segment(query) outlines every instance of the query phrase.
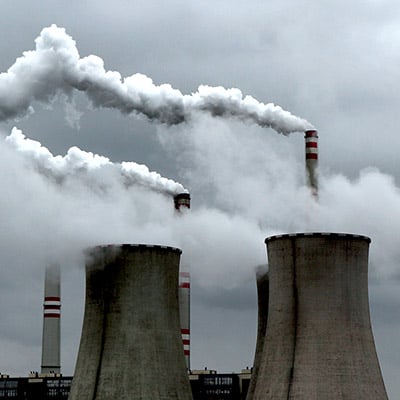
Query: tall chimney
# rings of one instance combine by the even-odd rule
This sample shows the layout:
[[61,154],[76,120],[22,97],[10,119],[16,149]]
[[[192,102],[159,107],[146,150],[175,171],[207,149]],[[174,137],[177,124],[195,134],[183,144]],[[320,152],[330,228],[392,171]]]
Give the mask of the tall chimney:
[[183,354],[180,334],[178,300],[178,285],[180,250],[170,247],[150,245],[125,245],[101,246],[91,249],[86,266],[86,302],[81,341],[69,400],[149,399],[182,400],[191,400],[191,391]]
[[247,393],[246,400],[253,400],[255,387],[256,385],[258,373],[260,366],[264,346],[268,317],[269,293],[269,281],[268,272],[265,266],[259,266],[256,271],[257,294],[258,300],[258,324],[255,354],[249,387]]
[[306,167],[307,183],[311,190],[314,197],[317,197],[318,193],[318,179],[317,175],[318,159],[318,132],[315,130],[306,130],[305,133],[305,149]]
[[[180,321],[182,341],[187,370],[190,371],[190,275],[188,266],[181,262],[181,266],[179,276],[179,301]],[[190,193],[179,193],[174,198],[175,209],[179,212],[184,208],[190,209]]]
[[47,267],[45,273],[44,303],[43,306],[43,324],[42,347],[41,373],[45,374],[50,373],[60,373],[60,324],[61,310],[60,287],[60,268],[58,264],[54,264]]
[[263,354],[254,395],[254,400],[285,400],[289,399],[326,400],[353,399],[374,400],[388,400],[375,348],[370,319],[368,296],[368,255],[370,239],[360,235],[327,233],[300,233],[268,237],[266,241],[268,253],[270,288],[269,313]]
[[186,365],[187,370],[190,371],[190,273],[185,271],[180,271],[179,276],[179,301],[180,323],[181,335]]

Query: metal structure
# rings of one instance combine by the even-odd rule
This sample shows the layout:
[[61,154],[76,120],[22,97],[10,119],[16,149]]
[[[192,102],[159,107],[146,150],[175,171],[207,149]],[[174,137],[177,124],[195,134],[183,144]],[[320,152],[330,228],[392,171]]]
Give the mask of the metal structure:
[[[180,321],[182,341],[187,370],[190,370],[190,278],[189,267],[182,262],[179,275],[179,301]],[[190,209],[190,202],[191,198],[189,193],[180,193],[174,196],[174,206],[178,213],[181,213],[183,208]]]
[[318,193],[318,179],[317,175],[318,159],[318,132],[315,130],[306,130],[305,133],[305,151],[307,183],[310,188],[312,192],[313,196],[317,197]]
[[252,400],[253,398],[259,369],[263,352],[266,331],[267,327],[269,298],[269,279],[268,272],[265,266],[261,266],[256,271],[257,294],[258,300],[258,322],[257,337],[255,353],[249,388],[247,394],[246,400]]
[[180,333],[178,301],[178,283],[180,250],[171,247],[143,245],[98,246],[90,251],[86,268],[86,302],[81,341],[69,400],[81,400],[140,399],[187,400],[191,399],[191,391],[183,354]]
[[43,308],[43,324],[42,347],[41,374],[51,373],[60,373],[60,327],[61,309],[60,286],[60,268],[58,264],[54,264],[46,268],[45,275],[44,301]]
[[266,239],[269,264],[270,294],[268,321],[263,353],[254,393],[254,400],[286,400],[290,399],[321,400],[361,399],[366,400],[388,400],[375,348],[370,321],[368,294],[368,255],[370,239],[360,235],[325,233],[275,235]]

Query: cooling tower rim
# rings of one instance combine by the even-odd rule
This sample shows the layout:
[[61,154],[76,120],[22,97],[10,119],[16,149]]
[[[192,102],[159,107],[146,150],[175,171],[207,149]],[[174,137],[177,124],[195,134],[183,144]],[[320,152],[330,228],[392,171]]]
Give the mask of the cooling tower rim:
[[275,235],[266,238],[265,243],[272,242],[270,241],[286,238],[301,238],[312,237],[319,238],[340,239],[359,239],[367,241],[370,244],[372,239],[367,236],[356,234],[345,233],[325,232],[306,232],[304,233],[294,233]]
[[182,253],[182,250],[178,248],[164,245],[144,244],[133,244],[126,243],[122,244],[111,244],[97,245],[87,249],[90,253],[97,250],[123,250],[131,248],[136,248],[139,250],[152,249],[164,251],[174,252],[180,254]]

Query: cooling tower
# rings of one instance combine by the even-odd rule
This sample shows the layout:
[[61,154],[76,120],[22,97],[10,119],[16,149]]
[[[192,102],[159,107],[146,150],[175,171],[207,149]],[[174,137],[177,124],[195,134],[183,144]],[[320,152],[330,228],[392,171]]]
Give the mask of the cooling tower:
[[119,246],[102,246],[92,249],[86,268],[86,302],[81,341],[69,400],[133,400],[137,399],[144,400],[187,400],[191,399],[191,390],[185,366],[180,333],[178,302],[178,281],[180,250],[171,247],[140,245],[123,245]]
[[285,400],[289,399],[304,400],[339,400],[344,399],[387,400],[386,393],[376,353],[370,321],[368,294],[368,254],[370,238],[350,234],[318,233],[274,236],[266,239],[269,264],[270,294],[268,321],[263,353],[254,395],[254,400]]
[[318,193],[318,180],[317,176],[318,158],[318,132],[315,130],[309,130],[305,132],[305,151],[306,167],[307,183],[311,190],[314,196],[316,197]]
[[[182,341],[187,370],[190,371],[190,275],[188,266],[181,262],[181,269],[179,275],[179,299],[180,321]],[[185,208],[190,209],[190,193],[180,193],[174,196],[174,201],[175,209],[180,213],[184,207]]]
[[254,392],[263,351],[266,330],[267,326],[268,314],[269,292],[269,283],[268,272],[264,266],[258,268],[256,272],[257,291],[258,301],[258,324],[255,354],[249,387],[248,390],[246,400],[253,400]]
[[60,270],[59,265],[54,264],[46,268],[45,275],[44,301],[43,308],[43,324],[42,347],[41,373],[45,374],[50,373],[60,373],[60,322],[61,312],[60,289]]

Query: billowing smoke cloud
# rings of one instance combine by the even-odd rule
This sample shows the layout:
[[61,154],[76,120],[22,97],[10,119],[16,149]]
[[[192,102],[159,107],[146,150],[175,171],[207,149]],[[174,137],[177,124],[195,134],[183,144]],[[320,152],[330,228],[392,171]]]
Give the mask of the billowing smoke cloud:
[[[175,151],[179,154],[180,168],[185,174],[182,178],[192,186],[191,192],[194,198],[206,196],[208,204],[231,215],[238,215],[261,229],[260,246],[263,247],[263,239],[268,235],[295,232],[316,231],[357,233],[371,237],[371,274],[382,276],[393,276],[399,274],[400,255],[396,227],[392,222],[400,220],[400,190],[393,177],[373,168],[363,169],[355,180],[341,175],[320,171],[320,185],[318,202],[314,201],[306,186],[303,146],[299,147],[297,141],[276,135],[264,135],[262,129],[254,126],[245,128],[249,132],[244,140],[242,133],[243,128],[240,123],[220,121],[210,118],[204,118],[191,125],[190,134],[183,128],[170,128],[167,133],[160,129],[159,137],[169,151]],[[259,264],[265,263],[265,254],[263,259],[259,256]],[[240,230],[236,231],[240,237]]]
[[169,125],[178,124],[191,119],[193,114],[206,112],[214,116],[226,116],[248,121],[264,127],[271,127],[278,132],[286,134],[296,131],[303,131],[313,126],[308,122],[271,103],[266,104],[259,102],[251,96],[244,96],[239,89],[226,89],[222,87],[200,86],[197,92],[185,96],[178,90],[172,88],[169,84],[155,85],[149,77],[141,74],[135,74],[123,79],[118,71],[105,71],[103,59],[93,55],[81,58],[78,52],[75,42],[62,28],[53,25],[44,29],[36,40],[36,50],[25,52],[6,73],[0,74],[0,121],[25,115],[33,111],[33,100],[48,103],[59,93],[70,97],[76,89],[85,93],[95,107],[114,108],[125,114],[136,113]]
[[113,186],[107,181],[107,177],[112,177],[112,171],[123,178],[123,182],[126,187],[134,185],[139,185],[164,193],[172,195],[188,191],[182,185],[172,180],[163,177],[159,174],[148,169],[147,166],[131,162],[113,163],[107,158],[90,152],[86,152],[76,147],[70,148],[65,156],[54,156],[47,148],[43,146],[37,141],[26,138],[20,130],[14,127],[11,133],[5,140],[26,157],[39,172],[61,184],[65,180],[73,175],[79,179],[83,180],[94,190],[102,192]]

